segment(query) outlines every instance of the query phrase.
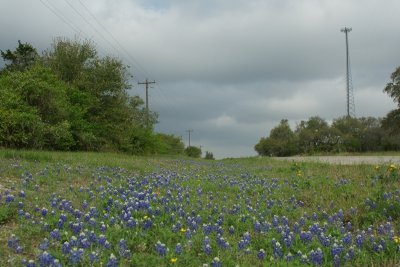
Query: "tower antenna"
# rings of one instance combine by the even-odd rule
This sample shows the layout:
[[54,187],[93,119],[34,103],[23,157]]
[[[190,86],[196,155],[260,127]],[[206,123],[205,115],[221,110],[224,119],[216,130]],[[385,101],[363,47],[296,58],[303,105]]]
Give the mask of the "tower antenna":
[[350,66],[349,48],[348,35],[349,32],[352,31],[352,28],[345,27],[340,30],[345,33],[346,47],[346,84],[347,104],[347,117],[355,117],[355,110],[354,97],[352,81]]

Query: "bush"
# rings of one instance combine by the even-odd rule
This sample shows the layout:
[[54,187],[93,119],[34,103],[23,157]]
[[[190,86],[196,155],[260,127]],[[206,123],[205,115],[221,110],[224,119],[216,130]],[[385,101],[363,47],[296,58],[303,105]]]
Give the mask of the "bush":
[[191,146],[190,146],[185,149],[185,151],[186,155],[190,157],[199,158],[200,158],[200,157],[202,153],[201,149],[197,147]]

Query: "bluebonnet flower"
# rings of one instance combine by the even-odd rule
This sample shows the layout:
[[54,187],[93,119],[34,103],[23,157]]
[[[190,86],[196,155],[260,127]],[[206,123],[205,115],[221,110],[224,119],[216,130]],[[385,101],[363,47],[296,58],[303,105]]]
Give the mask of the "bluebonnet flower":
[[110,249],[111,249],[111,243],[107,240],[105,241],[103,246],[105,247],[103,248]]
[[70,254],[69,259],[73,266],[79,264],[83,255],[84,251],[82,248],[78,249],[75,246],[70,252]]
[[166,245],[162,243],[159,240],[156,244],[156,247],[155,245],[157,253],[161,256],[166,256],[167,252],[168,249],[167,249]]
[[283,256],[283,254],[281,244],[274,239],[272,239],[273,250],[273,254],[275,258],[279,258]]
[[310,260],[313,265],[322,265],[323,261],[323,253],[321,249],[319,248],[315,249],[317,250],[311,250],[310,255],[309,253]]
[[282,225],[287,226],[289,223],[288,218],[286,216],[282,216],[281,221],[282,219]]
[[246,243],[243,239],[241,239],[238,244],[239,251],[240,250],[241,250],[245,248],[246,248],[247,244]]
[[335,267],[339,267],[341,262],[340,257],[337,253],[335,256],[334,254],[333,262],[333,266]]
[[12,234],[10,238],[8,240],[8,247],[10,248],[14,248],[14,249],[18,246],[19,240],[16,236],[15,234]]
[[130,219],[126,222],[128,223],[126,224],[128,228],[132,228],[136,226],[137,224],[136,220],[134,219]]
[[352,235],[349,231],[342,239],[343,243],[346,245],[351,245],[352,241]]
[[41,267],[47,266],[51,266],[54,261],[54,257],[46,251],[45,251],[40,255],[38,256],[38,260],[39,262]]
[[62,246],[62,253],[65,254],[69,254],[71,250],[71,247],[68,241],[67,242],[66,240]]
[[26,195],[24,190],[20,190],[19,194],[18,195],[19,197],[24,198]]
[[113,253],[111,253],[109,260],[110,261],[108,261],[106,266],[109,267],[118,267],[118,263],[117,259]]
[[44,217],[47,215],[48,211],[47,209],[43,207],[41,211],[41,215]]
[[285,256],[285,260],[288,262],[292,261],[294,258],[294,257],[290,252]]
[[305,243],[308,243],[312,241],[313,236],[311,232],[310,231],[304,232],[306,231],[301,231],[300,236],[301,241]]
[[182,247],[181,243],[178,243],[175,248],[175,254],[180,255],[182,252]]
[[358,248],[362,248],[364,241],[364,236],[360,234],[358,234],[355,239],[355,242]]
[[335,255],[340,255],[342,252],[343,251],[343,247],[339,245],[336,243],[334,243],[331,249],[331,254],[334,258]]
[[9,203],[14,202],[14,195],[10,194],[7,194],[5,199],[6,203]]
[[203,224],[203,233],[204,235],[208,235],[212,232],[213,228],[211,224]]
[[221,265],[220,259],[217,257],[215,257],[212,261],[212,267],[220,267]]
[[70,243],[71,247],[78,246],[78,238],[77,240],[76,236],[72,236],[70,240]]
[[203,248],[205,254],[207,255],[211,255],[212,251],[211,245],[209,244],[205,244],[204,246],[204,250]]
[[62,267],[62,266],[59,260],[58,259],[54,259],[53,263],[49,266],[52,267]]
[[258,221],[257,220],[254,224],[254,231],[257,232],[261,232],[261,223]]
[[91,263],[93,263],[98,262],[99,258],[99,256],[97,252],[93,251],[89,254],[89,259]]
[[103,246],[104,246],[104,245],[106,241],[106,236],[102,234],[101,234],[98,239],[98,243]]
[[100,225],[100,231],[104,233],[105,232],[107,228],[105,224],[103,223],[105,222],[101,222]]
[[245,232],[243,235],[243,239],[247,246],[250,242],[251,240],[250,232],[249,234],[249,232]]
[[119,250],[123,250],[127,249],[127,243],[125,239],[120,239],[119,244]]
[[260,249],[257,254],[257,258],[260,260],[263,260],[265,257],[265,250],[264,249]]
[[36,267],[36,265],[34,260],[28,260],[30,261],[26,262],[26,267]]
[[39,249],[45,251],[46,249],[47,251],[49,247],[49,243],[47,238],[42,239],[44,240],[39,244]]
[[275,227],[279,225],[279,217],[276,215],[274,215],[272,219],[272,225]]

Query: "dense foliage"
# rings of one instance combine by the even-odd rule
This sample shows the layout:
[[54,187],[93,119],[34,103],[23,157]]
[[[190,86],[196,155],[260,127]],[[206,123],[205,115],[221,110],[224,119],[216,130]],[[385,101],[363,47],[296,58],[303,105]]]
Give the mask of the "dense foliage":
[[192,146],[188,146],[185,150],[186,155],[190,157],[196,158],[200,158],[202,153],[201,149],[198,147]]
[[350,117],[335,118],[330,126],[324,119],[317,116],[309,118],[307,121],[301,121],[293,132],[287,120],[282,120],[279,125],[273,128],[268,137],[262,137],[259,142],[254,146],[259,155],[268,156],[288,156],[298,154],[310,154],[322,152],[360,152],[383,151],[395,151],[400,150],[400,66],[391,76],[392,82],[388,83],[384,90],[387,93],[398,103],[399,108],[388,113],[386,117],[382,119],[371,117],[354,118]]
[[118,59],[109,56],[103,57],[99,56],[94,45],[88,41],[71,40],[59,38],[40,56],[30,44],[18,42],[18,47],[13,51],[9,50],[1,51],[1,56],[7,63],[0,73],[0,146],[10,148],[28,148],[54,150],[61,150],[122,151],[137,154],[149,153],[174,154],[183,153],[183,144],[179,138],[167,135],[154,133],[153,127],[157,120],[157,114],[145,109],[143,100],[136,96],[128,95],[129,83],[129,74],[126,66]]
[[261,138],[259,142],[254,146],[259,155],[270,156],[288,156],[298,154],[311,154],[325,152],[361,152],[384,151],[392,151],[400,149],[400,133],[391,134],[383,128],[381,119],[371,117],[365,118],[356,118],[344,117],[335,119],[330,126],[324,119],[317,117],[311,117],[309,120],[300,122],[293,131],[286,120],[282,120],[279,125],[272,129],[269,137]]

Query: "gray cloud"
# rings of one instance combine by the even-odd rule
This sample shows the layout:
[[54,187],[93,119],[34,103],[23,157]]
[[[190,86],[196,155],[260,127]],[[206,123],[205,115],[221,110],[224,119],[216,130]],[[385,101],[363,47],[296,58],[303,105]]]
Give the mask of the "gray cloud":
[[[398,33],[400,2],[396,0],[340,0],[334,1],[294,0],[206,0],[202,1],[126,0],[117,1],[97,0],[82,1],[107,30],[100,26],[77,0],[69,1],[84,17],[77,14],[64,0],[42,1],[57,11],[58,17],[39,1],[15,0],[0,2],[0,23],[7,26],[0,29],[3,50],[14,47],[18,39],[30,42],[41,50],[48,48],[53,38],[59,36],[72,37],[76,35],[94,40],[102,54],[110,54],[122,58],[131,68],[135,79],[133,83],[146,78],[154,79],[158,82],[150,91],[150,107],[160,114],[160,122],[156,130],[183,136],[186,142],[186,129],[194,129],[193,142],[212,152],[218,157],[254,155],[253,145],[283,118],[288,118],[292,126],[312,116],[318,115],[330,121],[345,114],[345,49],[344,34],[339,31],[341,27],[346,26],[354,28],[349,37],[356,111],[358,116],[383,116],[396,105],[382,91],[390,75],[399,64],[397,55],[400,39]],[[131,93],[143,95],[144,89],[136,85]],[[60,15],[73,25],[68,25],[60,19]],[[85,20],[89,21],[96,29],[87,24]],[[119,44],[115,43],[112,37],[118,40]],[[128,54],[119,47],[124,47]]]

